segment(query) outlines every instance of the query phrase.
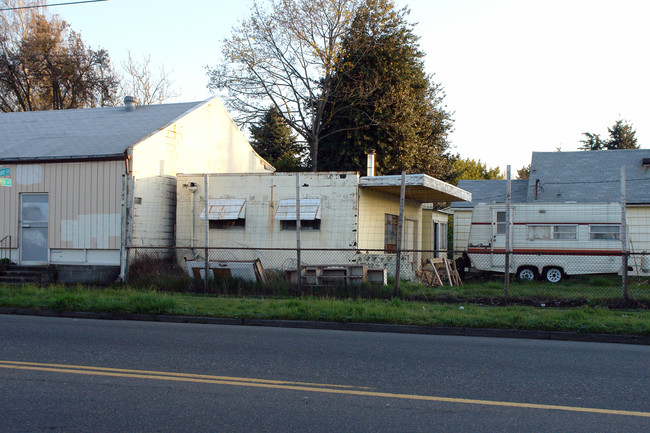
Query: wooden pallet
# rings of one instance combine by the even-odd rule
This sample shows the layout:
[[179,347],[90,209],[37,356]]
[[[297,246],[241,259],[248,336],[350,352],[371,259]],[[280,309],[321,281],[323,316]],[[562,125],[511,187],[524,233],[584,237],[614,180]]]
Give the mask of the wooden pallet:
[[432,259],[427,259],[424,263],[420,275],[420,279],[429,286],[439,286],[444,285],[457,286],[462,285],[462,282],[454,261],[446,258],[434,258]]

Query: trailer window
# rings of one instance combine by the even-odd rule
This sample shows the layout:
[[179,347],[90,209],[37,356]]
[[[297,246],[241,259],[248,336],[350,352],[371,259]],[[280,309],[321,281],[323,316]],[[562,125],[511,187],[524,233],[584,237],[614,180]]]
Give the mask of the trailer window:
[[553,226],[553,239],[564,240],[577,240],[577,225],[568,225],[566,226]]
[[497,211],[496,214],[496,234],[505,234],[506,232],[506,212],[504,211]]
[[620,225],[590,225],[590,239],[595,240],[620,240]]
[[577,225],[528,225],[528,238],[532,240],[533,239],[560,240],[577,240]]

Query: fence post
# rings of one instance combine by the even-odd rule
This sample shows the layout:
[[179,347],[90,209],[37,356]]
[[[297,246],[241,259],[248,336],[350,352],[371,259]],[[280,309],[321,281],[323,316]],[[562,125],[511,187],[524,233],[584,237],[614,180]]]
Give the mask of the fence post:
[[628,280],[627,276],[628,260],[627,232],[626,215],[626,176],[625,165],[621,165],[621,230],[620,234],[622,253],[622,265],[621,269],[622,277],[622,291],[624,300],[628,300],[629,295],[628,292]]
[[204,226],[205,228],[204,240],[205,246],[205,269],[204,288],[207,293],[209,286],[209,222],[209,214],[208,191],[208,174],[204,174],[204,200],[205,222]]
[[505,298],[509,299],[509,284],[510,280],[509,276],[510,264],[510,230],[511,220],[510,216],[511,208],[511,166],[507,165],[507,189],[506,200],[505,243],[504,279],[504,284]]
[[393,295],[396,297],[400,297],[400,276],[401,264],[402,234],[404,213],[405,195],[405,171],[402,171],[401,183],[400,196],[400,203],[398,223],[397,239],[396,258],[396,265],[395,280],[394,291]]
[[298,290],[302,295],[302,283],[301,260],[301,241],[300,237],[301,231],[300,208],[300,174],[296,172],[296,242],[297,250],[296,254],[297,266],[297,278]]

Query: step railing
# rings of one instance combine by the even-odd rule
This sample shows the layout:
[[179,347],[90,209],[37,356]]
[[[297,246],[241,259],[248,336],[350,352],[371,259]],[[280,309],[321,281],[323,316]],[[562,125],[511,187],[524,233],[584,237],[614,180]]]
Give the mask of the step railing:
[[8,235],[0,239],[0,262],[11,262],[11,235]]

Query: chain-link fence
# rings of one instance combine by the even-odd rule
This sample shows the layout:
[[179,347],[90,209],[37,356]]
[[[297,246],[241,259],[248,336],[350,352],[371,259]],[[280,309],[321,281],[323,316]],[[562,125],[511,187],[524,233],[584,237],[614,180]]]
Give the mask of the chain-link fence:
[[[504,270],[505,253],[469,254],[458,252],[459,259],[451,260],[451,251],[405,250],[399,253],[376,250],[339,249],[241,248],[130,248],[129,253],[128,282],[134,285],[152,287],[165,291],[241,295],[280,296],[308,295],[342,297],[388,298],[397,296],[407,299],[434,301],[472,301],[491,304],[511,302],[545,306],[585,304],[619,306],[650,302],[650,255],[646,253],[608,255],[562,254],[509,255],[509,274],[489,271],[490,266]],[[398,259],[400,264],[400,281],[395,281]],[[621,272],[627,260],[627,273]]]

